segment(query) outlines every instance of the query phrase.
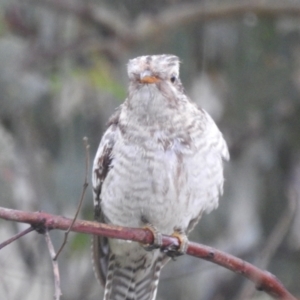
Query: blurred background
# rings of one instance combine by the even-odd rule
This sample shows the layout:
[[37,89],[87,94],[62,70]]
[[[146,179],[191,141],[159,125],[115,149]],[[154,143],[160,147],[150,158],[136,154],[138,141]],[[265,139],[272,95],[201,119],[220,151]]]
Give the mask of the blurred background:
[[[191,239],[231,253],[275,274],[295,296],[300,297],[299,279],[300,273],[300,20],[300,0],[267,0],[263,1],[213,0],[139,0],[0,0],[0,206],[30,211],[40,210],[68,217],[74,216],[84,180],[85,162],[84,135],[89,138],[91,160],[94,156],[107,120],[116,107],[125,100],[128,80],[125,67],[128,59],[147,54],[173,53],[181,58],[181,78],[189,96],[212,115],[224,134],[230,148],[231,160],[225,167],[225,191],[218,210],[204,216],[192,235]],[[240,276],[213,264],[186,256],[168,264],[162,273],[157,299],[200,299],[204,300],[241,299],[272,299],[263,292],[256,292],[252,284]],[[0,251],[0,294],[2,299],[53,299],[54,289],[52,265],[43,236],[33,232]],[[93,275],[90,251],[90,236],[72,233],[59,261],[63,296],[65,300],[102,299],[102,288]],[[0,243],[28,226],[0,220]],[[92,194],[90,186],[79,218],[93,219]],[[56,249],[61,245],[64,233],[56,231],[50,233]]]

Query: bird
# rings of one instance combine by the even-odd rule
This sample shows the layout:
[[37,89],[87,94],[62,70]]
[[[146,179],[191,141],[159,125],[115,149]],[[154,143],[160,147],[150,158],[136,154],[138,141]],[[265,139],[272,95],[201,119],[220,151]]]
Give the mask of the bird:
[[[204,212],[208,213],[218,206],[219,197],[223,192],[224,177],[223,172],[224,161],[229,160],[228,148],[222,134],[209,114],[188,98],[179,77],[179,57],[169,54],[145,55],[129,60],[127,67],[129,82],[127,98],[116,110],[108,121],[107,128],[101,139],[93,164],[92,177],[95,221],[104,223],[137,228],[148,226],[158,233],[186,237],[195,226]],[[94,235],[92,248],[95,274],[104,286],[104,300],[155,300],[161,269],[170,259],[167,252],[156,249],[150,250],[138,243]]]

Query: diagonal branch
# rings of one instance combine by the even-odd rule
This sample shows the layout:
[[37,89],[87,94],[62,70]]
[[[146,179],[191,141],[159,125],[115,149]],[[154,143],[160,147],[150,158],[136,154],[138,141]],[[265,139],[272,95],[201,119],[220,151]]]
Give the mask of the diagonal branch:
[[242,18],[247,14],[254,14],[259,17],[267,17],[276,18],[288,15],[289,16],[300,17],[300,3],[293,1],[271,0],[253,0],[229,1],[196,1],[187,3],[183,2],[179,4],[169,5],[161,9],[159,13],[155,14],[140,13],[136,18],[131,19],[108,7],[98,3],[89,1],[84,2],[72,2],[64,0],[23,0],[19,2],[44,7],[52,10],[59,14],[71,15],[95,28],[102,28],[107,33],[101,37],[98,33],[96,36],[77,37],[77,39],[64,46],[57,45],[52,49],[38,49],[40,57],[45,59],[49,64],[49,58],[54,59],[66,53],[70,55],[78,52],[94,50],[108,54],[113,58],[117,58],[130,48],[147,39],[153,39],[167,35],[170,31],[185,25],[192,24],[196,22],[222,20],[232,18]]
[[300,3],[285,1],[276,1],[246,0],[244,1],[238,1],[234,2],[230,1],[210,2],[197,2],[174,5],[170,6],[155,16],[146,18],[142,18],[140,22],[132,26],[137,29],[133,35],[138,39],[144,39],[180,26],[199,21],[211,21],[232,18],[243,18],[245,14],[252,13],[260,17],[278,17],[286,15],[293,16],[300,16]]
[[[255,283],[257,289],[263,290],[271,296],[277,299],[288,300],[296,300],[296,298],[287,291],[279,280],[273,275],[267,271],[263,271],[256,267],[238,258],[207,246],[190,242],[186,254],[207,260],[240,274],[244,276]],[[72,227],[72,231],[91,234],[101,235],[113,238],[128,240],[149,244],[153,244],[153,236],[150,230],[138,228],[129,228],[82,220],[77,220]],[[4,208],[0,208],[0,218],[18,222],[28,223],[41,232],[45,229],[58,229],[65,230],[69,228],[73,220],[59,216],[57,216],[42,212],[26,212]],[[163,235],[163,248],[167,248],[173,245],[179,248],[179,242],[177,238]]]
[[88,186],[88,182],[89,164],[89,149],[88,138],[84,136],[83,140],[85,148],[86,153],[85,166],[85,174],[83,187],[81,195],[77,208],[74,218],[69,227],[65,232],[65,234],[63,242],[55,256],[54,254],[53,260],[57,260],[57,259],[59,255],[63,249],[67,242],[68,237],[69,233],[72,229],[72,227],[74,224],[77,218],[84,200],[86,191]]
[[223,252],[207,246],[198,244],[197,243],[189,242],[187,254],[193,256],[207,260],[224,267],[234,272],[243,276],[252,281],[255,285],[257,290],[264,291],[271,296],[276,299],[289,300],[296,300],[296,298],[287,291],[283,285],[274,275],[267,271],[264,271],[245,261],[229,254]]
[[262,17],[278,17],[286,15],[300,17],[300,3],[295,1],[261,0],[225,1],[219,1],[182,3],[175,5],[170,5],[162,9],[160,13],[153,15],[144,14],[133,20],[124,17],[117,12],[102,5],[90,3],[71,5],[68,1],[48,0],[39,1],[35,0],[25,0],[38,5],[50,7],[60,13],[65,13],[75,15],[84,21],[96,26],[101,26],[111,31],[121,41],[128,43],[134,43],[155,36],[186,24],[190,24],[197,21],[209,21],[232,18],[241,18],[247,13],[252,13]]
[[4,247],[15,241],[21,237],[25,235],[34,230],[35,230],[34,228],[30,226],[30,227],[15,235],[9,239],[4,242],[0,244],[0,250]]

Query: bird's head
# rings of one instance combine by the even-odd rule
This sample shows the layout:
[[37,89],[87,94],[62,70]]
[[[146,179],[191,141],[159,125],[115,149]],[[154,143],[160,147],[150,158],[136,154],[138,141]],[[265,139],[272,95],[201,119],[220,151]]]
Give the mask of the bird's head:
[[162,55],[153,55],[141,56],[130,60],[128,64],[128,75],[131,82],[142,84],[153,84],[161,82],[169,82],[172,84],[176,84],[177,81],[179,81],[179,60],[177,56],[173,55],[168,55],[164,54]]

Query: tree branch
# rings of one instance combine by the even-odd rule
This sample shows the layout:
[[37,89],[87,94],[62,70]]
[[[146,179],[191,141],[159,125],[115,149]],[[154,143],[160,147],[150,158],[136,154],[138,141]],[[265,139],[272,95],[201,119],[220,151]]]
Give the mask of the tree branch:
[[104,28],[106,33],[104,36],[98,35],[94,37],[77,37],[77,39],[64,46],[55,45],[54,49],[43,49],[37,48],[40,57],[46,59],[48,63],[50,59],[54,59],[66,53],[72,54],[83,51],[95,50],[109,54],[112,58],[117,58],[125,51],[139,43],[147,39],[151,39],[168,34],[169,31],[188,24],[204,21],[211,21],[232,18],[243,18],[247,13],[251,13],[261,17],[270,17],[274,18],[286,15],[300,17],[300,3],[290,1],[266,0],[255,0],[208,2],[202,2],[182,3],[175,5],[170,5],[163,8],[158,14],[140,14],[136,19],[130,19],[121,14],[117,11],[107,7],[102,4],[89,2],[72,2],[64,0],[23,0],[19,2],[23,2],[48,8],[60,14],[66,14],[75,16],[83,22],[94,27]]
[[[296,298],[287,291],[279,280],[273,275],[266,271],[263,271],[252,265],[240,259],[210,247],[190,242],[186,254],[207,260],[233,271],[244,276],[255,283],[257,289],[263,290],[271,296],[277,299],[288,300],[296,300]],[[106,236],[111,238],[115,238],[134,241],[146,244],[153,244],[153,236],[150,230],[138,228],[128,228],[117,226],[82,220],[77,220],[73,225],[71,230],[76,232],[100,235]],[[57,216],[42,212],[26,212],[4,208],[0,208],[0,218],[7,220],[31,224],[37,231],[44,232],[45,229],[58,229],[65,230],[69,228],[73,220],[59,216]],[[177,238],[163,235],[163,247],[161,248],[165,249],[171,246],[179,247],[179,242]]]
[[198,21],[211,21],[232,18],[243,18],[246,13],[252,13],[262,17],[277,17],[285,15],[294,16],[300,16],[300,4],[286,1],[275,1],[247,0],[232,2],[224,1],[216,3],[217,2],[200,2],[188,3],[170,6],[154,17],[142,18],[140,22],[133,25],[132,28],[136,28],[134,35],[138,39],[143,39],[148,38],[157,34],[160,32],[166,32],[171,29]]
[[4,247],[15,241],[21,237],[25,235],[34,230],[34,228],[30,227],[26,229],[21,232],[20,232],[4,242],[0,244],[0,250]]
[[248,0],[241,1],[199,2],[187,3],[168,6],[159,13],[155,15],[140,15],[136,20],[130,20],[125,18],[116,12],[102,5],[89,3],[75,5],[65,1],[49,0],[38,1],[36,0],[25,0],[28,2],[32,2],[38,5],[46,6],[56,10],[58,12],[72,14],[93,25],[104,27],[109,30],[122,41],[128,43],[135,43],[141,40],[152,37],[158,34],[165,33],[171,29],[197,21],[210,21],[231,18],[243,17],[247,13],[252,13],[262,17],[276,17],[286,15],[298,17],[300,14],[300,4],[292,1]]

